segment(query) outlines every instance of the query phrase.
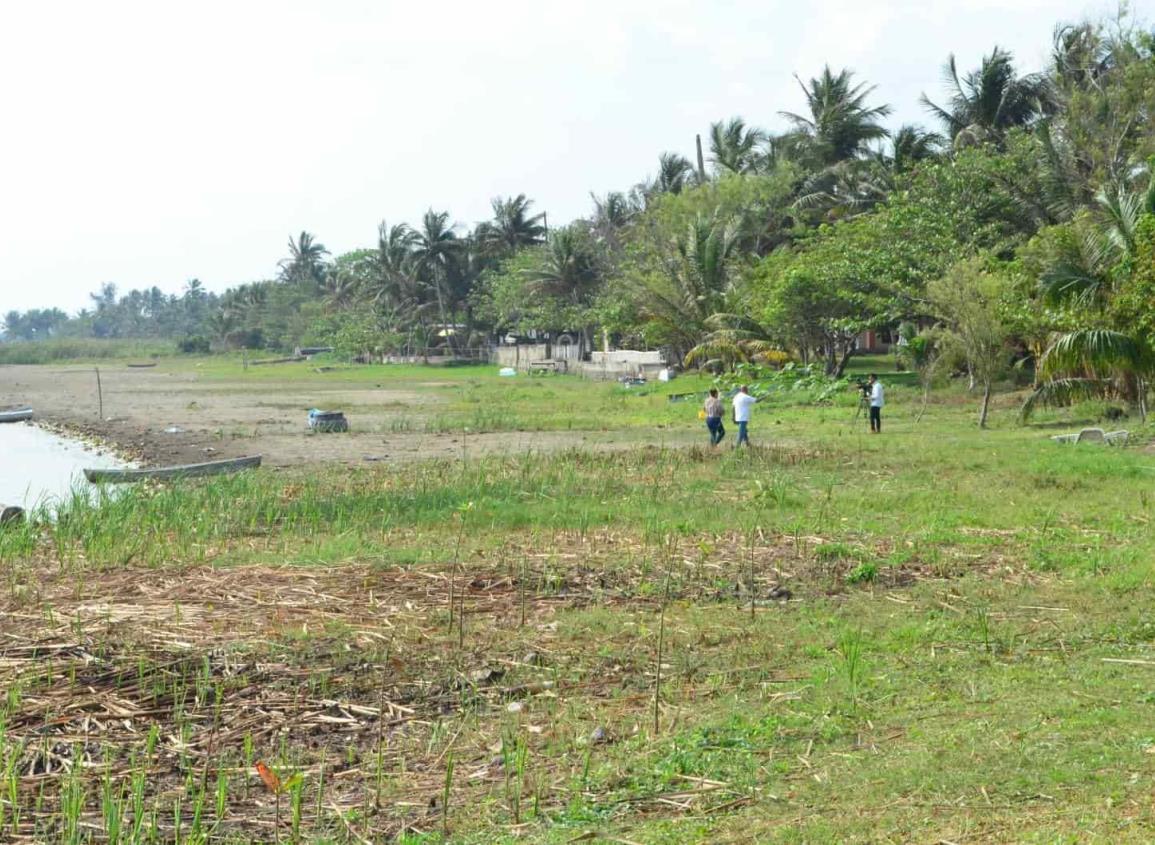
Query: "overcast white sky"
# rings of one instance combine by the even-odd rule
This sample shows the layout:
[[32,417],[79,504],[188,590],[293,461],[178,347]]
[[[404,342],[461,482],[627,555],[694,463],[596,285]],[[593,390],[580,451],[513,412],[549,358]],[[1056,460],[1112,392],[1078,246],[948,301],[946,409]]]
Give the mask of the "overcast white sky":
[[[177,291],[194,276],[213,289],[273,275],[291,232],[312,231],[334,254],[374,243],[378,221],[414,221],[431,205],[467,226],[487,217],[492,196],[526,193],[557,223],[587,212],[590,193],[626,188],[652,171],[663,149],[692,155],[694,134],[736,113],[756,125],[779,129],[778,110],[802,110],[802,97],[791,75],[815,76],[824,64],[851,67],[896,109],[891,122],[928,122],[917,102],[918,93],[941,94],[940,68],[950,51],[969,69],[996,43],[1013,50],[1025,71],[1042,66],[1055,22],[1113,13],[1111,0],[628,0],[443,0],[439,3],[387,0],[202,0],[196,3],[115,0],[41,3],[4,1],[0,40],[3,117],[0,143],[0,310],[54,306],[76,311],[102,282]],[[1135,0],[1132,10],[1149,21],[1155,0]]]

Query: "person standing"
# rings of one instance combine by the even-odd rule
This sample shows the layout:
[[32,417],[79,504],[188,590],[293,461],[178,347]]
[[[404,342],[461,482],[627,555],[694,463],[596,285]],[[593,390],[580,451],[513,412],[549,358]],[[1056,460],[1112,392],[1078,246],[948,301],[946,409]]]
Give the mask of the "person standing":
[[725,436],[725,431],[723,423],[723,406],[718,396],[717,388],[710,388],[708,397],[705,402],[704,409],[706,426],[710,434],[710,442],[712,446],[718,445]]
[[749,448],[750,444],[748,437],[748,426],[751,406],[758,400],[750,395],[747,385],[742,385],[733,399],[734,419],[738,430],[735,449],[744,444]]
[[870,406],[869,409],[870,429],[872,433],[880,433],[881,429],[881,411],[884,404],[884,392],[883,387],[876,374],[869,374],[868,384],[870,388],[869,401]]

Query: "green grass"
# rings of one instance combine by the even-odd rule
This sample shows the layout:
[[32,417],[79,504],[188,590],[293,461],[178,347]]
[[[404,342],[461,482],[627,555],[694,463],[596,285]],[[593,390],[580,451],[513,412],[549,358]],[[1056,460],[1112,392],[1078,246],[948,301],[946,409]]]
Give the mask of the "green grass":
[[102,340],[87,338],[73,338],[28,342],[0,342],[0,365],[18,364],[31,365],[55,363],[98,363],[111,360],[133,360],[140,361],[177,355],[176,345],[173,341],[122,340]]
[[[568,378],[500,380],[487,369],[356,368],[338,373],[248,370],[256,382],[344,380],[435,397],[412,415],[414,436],[474,419],[479,430],[515,426],[655,432],[650,444],[613,452],[581,451],[257,473],[128,491],[97,506],[78,496],[49,518],[0,533],[0,589],[13,643],[72,643],[82,649],[0,666],[0,833],[64,842],[144,821],[125,842],[204,841],[242,842],[271,835],[277,803],[251,775],[254,758],[302,776],[280,802],[281,840],[440,842],[443,823],[453,842],[576,842],[1150,841],[1155,653],[1152,429],[1132,421],[1128,448],[1060,447],[1046,435],[1096,419],[1094,404],[1017,425],[1015,395],[998,396],[991,431],[977,431],[975,399],[956,387],[937,392],[917,425],[920,392],[868,361],[890,384],[882,437],[867,435],[852,391],[819,408],[790,396],[756,408],[751,452],[661,445],[700,428],[695,404]],[[45,731],[87,737],[90,776],[25,774]],[[133,730],[82,734],[107,717],[89,696],[94,688],[123,711]],[[385,699],[412,710],[387,729],[362,711]],[[236,380],[235,361],[200,362],[205,383]],[[205,737],[220,718],[220,740]]]

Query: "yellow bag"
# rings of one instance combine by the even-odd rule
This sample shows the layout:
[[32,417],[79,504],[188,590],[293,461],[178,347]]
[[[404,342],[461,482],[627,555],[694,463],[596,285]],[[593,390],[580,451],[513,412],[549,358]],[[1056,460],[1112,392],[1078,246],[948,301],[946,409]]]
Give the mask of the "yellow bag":
[[706,413],[704,409],[700,409],[698,413],[698,419],[701,420],[705,420],[706,418]]

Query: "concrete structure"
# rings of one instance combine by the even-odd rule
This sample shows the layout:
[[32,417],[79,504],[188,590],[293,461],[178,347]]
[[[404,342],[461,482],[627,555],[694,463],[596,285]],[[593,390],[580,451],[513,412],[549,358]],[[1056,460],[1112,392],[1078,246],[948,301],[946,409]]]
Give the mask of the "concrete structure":
[[624,376],[643,376],[650,379],[657,378],[658,373],[667,366],[662,353],[658,351],[621,350],[606,352],[591,352],[588,360],[581,360],[578,344],[553,343],[549,344],[537,343],[493,347],[490,359],[491,363],[525,372],[539,364],[548,364],[550,369],[578,374],[595,379],[615,380]]
[[667,367],[663,352],[656,351],[616,350],[607,352],[592,352],[588,362],[584,362],[582,373],[588,377],[611,380],[625,376],[640,375],[649,379],[656,378],[659,372]]

